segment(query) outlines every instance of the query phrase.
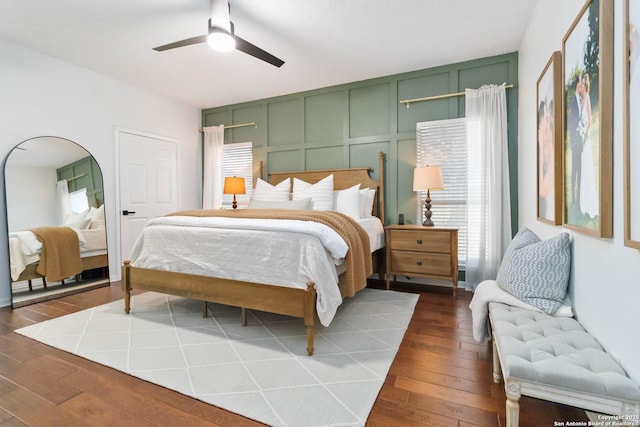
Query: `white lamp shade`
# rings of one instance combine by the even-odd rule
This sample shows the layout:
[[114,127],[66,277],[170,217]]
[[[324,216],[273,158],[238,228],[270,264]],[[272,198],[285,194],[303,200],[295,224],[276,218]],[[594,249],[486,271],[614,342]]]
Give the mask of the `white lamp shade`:
[[439,190],[443,190],[443,185],[442,172],[440,166],[428,166],[424,167],[419,167],[414,169],[413,182],[413,191]]

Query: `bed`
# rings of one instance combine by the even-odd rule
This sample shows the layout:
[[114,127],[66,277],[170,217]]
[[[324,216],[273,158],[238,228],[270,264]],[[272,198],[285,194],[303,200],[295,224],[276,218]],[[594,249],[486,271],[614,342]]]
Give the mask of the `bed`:
[[[33,232],[39,228],[9,233],[9,243],[11,278],[12,282],[28,281],[29,291],[33,291],[32,280],[37,279],[42,279],[44,288],[47,288],[47,280],[49,276],[41,267],[42,248],[43,244]],[[106,237],[106,231],[103,220],[96,220],[94,224],[99,224],[94,228],[89,228],[87,223],[87,228],[83,229],[68,226],[54,227],[48,228],[64,230],[73,230],[77,235],[77,240],[79,255],[79,259],[75,261],[80,269],[67,276],[51,278],[54,282],[60,280],[63,285],[65,278],[80,274],[85,271],[108,267],[108,259]]]
[[[318,296],[318,289],[323,285],[309,280],[303,283],[296,283],[294,288],[289,284],[285,285],[257,281],[239,280],[235,278],[213,276],[209,273],[193,274],[189,271],[167,271],[161,268],[147,268],[136,265],[136,260],[133,256],[131,261],[125,261],[122,270],[122,285],[124,293],[124,305],[125,313],[131,313],[131,290],[146,290],[239,307],[242,308],[242,324],[246,325],[246,308],[302,318],[306,328],[308,354],[313,355],[314,322],[319,315],[317,307],[322,295]],[[319,182],[328,176],[333,174],[333,189],[337,191],[351,188],[355,185],[375,190],[372,212],[384,225],[384,153],[379,154],[379,181],[374,180],[369,176],[370,168],[360,168],[270,173],[269,183],[275,186],[288,178],[301,180],[311,184]],[[349,289],[349,271],[341,272],[338,277],[338,291],[341,298],[353,294],[354,289]],[[374,270],[382,273],[383,264],[383,248],[366,254],[367,260]],[[281,270],[280,277],[288,276],[290,272]],[[234,238],[246,231],[242,230],[234,233]],[[190,232],[196,235],[191,227]],[[145,236],[146,228],[141,237]]]

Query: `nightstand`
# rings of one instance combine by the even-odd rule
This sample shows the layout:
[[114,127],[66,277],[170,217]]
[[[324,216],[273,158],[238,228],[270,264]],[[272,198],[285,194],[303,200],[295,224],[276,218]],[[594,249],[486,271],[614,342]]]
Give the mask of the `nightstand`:
[[453,228],[429,227],[418,225],[391,225],[385,227],[386,245],[386,288],[389,289],[391,275],[404,275],[410,277],[420,277],[451,280],[453,289],[454,298],[457,292],[458,270],[458,230]]

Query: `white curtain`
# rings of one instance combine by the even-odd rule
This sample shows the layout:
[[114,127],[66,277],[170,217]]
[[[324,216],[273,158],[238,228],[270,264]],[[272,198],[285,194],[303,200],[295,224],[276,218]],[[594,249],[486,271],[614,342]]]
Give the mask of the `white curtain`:
[[203,155],[204,159],[203,174],[203,209],[210,209],[222,207],[223,184],[222,171],[222,162],[224,139],[224,124],[217,126],[204,127],[204,142]]
[[511,224],[509,182],[506,94],[504,85],[489,85],[476,90],[467,89],[465,93],[466,103],[467,136],[468,152],[468,192],[467,215],[468,227],[466,281],[466,289],[473,290],[482,280],[495,279],[504,252],[511,239]]
[[71,214],[71,209],[69,193],[68,188],[68,184],[66,179],[59,180],[56,185],[57,191],[58,206],[59,224],[63,225],[69,214]]

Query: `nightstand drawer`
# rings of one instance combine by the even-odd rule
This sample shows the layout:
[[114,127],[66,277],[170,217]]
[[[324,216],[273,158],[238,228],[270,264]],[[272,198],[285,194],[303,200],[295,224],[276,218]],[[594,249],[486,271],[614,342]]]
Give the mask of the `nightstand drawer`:
[[451,233],[444,231],[430,231],[426,232],[402,230],[391,230],[391,242],[390,246],[391,250],[396,250],[424,252],[451,253]]
[[391,250],[391,272],[401,272],[406,274],[415,273],[428,275],[443,276],[448,277],[452,275],[451,266],[451,255],[446,254],[432,253],[401,251],[397,251]]

